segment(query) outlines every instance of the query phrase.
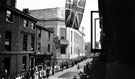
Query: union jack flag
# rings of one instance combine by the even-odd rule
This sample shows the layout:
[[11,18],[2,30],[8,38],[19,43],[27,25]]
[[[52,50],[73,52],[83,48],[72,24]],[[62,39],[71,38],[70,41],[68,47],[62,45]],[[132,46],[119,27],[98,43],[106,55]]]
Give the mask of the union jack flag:
[[84,11],[86,0],[66,0],[66,2],[65,9],[66,7],[65,12],[65,21],[66,27],[70,27],[75,29],[78,30],[80,26],[82,19]]

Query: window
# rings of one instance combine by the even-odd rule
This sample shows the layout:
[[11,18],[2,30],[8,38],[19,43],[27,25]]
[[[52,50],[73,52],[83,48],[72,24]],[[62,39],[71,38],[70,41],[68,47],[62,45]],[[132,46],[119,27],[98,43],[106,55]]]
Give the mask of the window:
[[48,44],[48,52],[50,52],[50,44]]
[[50,37],[51,33],[49,31],[48,33],[48,40],[50,40]]
[[6,0],[7,5],[11,6],[9,5],[11,5],[11,0]]
[[10,57],[5,57],[4,60],[4,69],[5,73],[10,73]]
[[28,21],[26,20],[24,20],[24,27],[28,27]]
[[26,70],[26,60],[27,60],[26,56],[23,56],[22,59],[22,70]]
[[38,51],[40,52],[41,47],[41,43],[38,43]]
[[31,38],[31,51],[34,51],[34,43],[35,45],[34,40],[34,35],[32,35]]
[[31,29],[34,30],[35,28],[34,23],[31,23]]
[[41,35],[41,29],[39,29],[38,32],[38,36],[40,39]]
[[66,48],[67,47],[61,47],[61,54],[66,54],[66,50],[65,52]]
[[66,28],[61,28],[60,32],[61,36],[61,39],[66,39]]
[[8,22],[12,22],[13,20],[13,15],[11,11],[7,10],[6,13],[6,21]]
[[71,43],[72,41],[72,36],[73,32],[71,30]]
[[11,51],[11,32],[10,31],[6,31],[5,36],[5,51]]
[[24,35],[23,38],[23,50],[27,51],[27,35]]

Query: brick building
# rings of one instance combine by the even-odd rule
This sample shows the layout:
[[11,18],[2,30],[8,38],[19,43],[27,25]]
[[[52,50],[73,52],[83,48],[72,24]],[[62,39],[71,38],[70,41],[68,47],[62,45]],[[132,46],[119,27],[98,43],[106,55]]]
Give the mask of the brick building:
[[5,75],[15,76],[19,73],[20,73],[33,66],[31,62],[34,60],[30,59],[29,54],[34,52],[35,48],[35,31],[34,26],[35,28],[35,22],[36,24],[37,20],[38,19],[34,18],[27,13],[26,14],[27,9],[23,10],[26,12],[23,12],[15,8],[15,4],[16,0],[1,0],[0,3],[0,78]]

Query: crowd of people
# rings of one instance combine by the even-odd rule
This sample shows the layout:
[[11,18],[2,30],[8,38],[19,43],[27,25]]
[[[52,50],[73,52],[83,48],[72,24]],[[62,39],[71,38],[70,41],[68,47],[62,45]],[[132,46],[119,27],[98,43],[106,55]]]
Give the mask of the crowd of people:
[[[91,57],[92,61],[88,61],[84,66],[83,68],[83,72],[80,71],[79,74],[79,79],[100,79],[96,77],[102,74],[101,73],[103,71],[102,69],[104,67],[101,67],[102,63],[100,62],[102,62],[100,57],[92,57],[92,59]],[[105,72],[102,73],[103,74]],[[101,71],[101,72],[100,72],[100,71]]]
[[[47,78],[51,75],[53,75],[58,72],[60,71],[64,71],[62,70],[67,69],[74,66],[75,65],[76,65],[86,59],[86,57],[81,57],[83,58],[73,59],[69,60],[71,61],[65,61],[58,65],[46,66],[48,65],[42,66],[44,65],[38,66],[33,67],[35,68],[28,68],[25,70],[21,72],[21,73],[14,77],[9,77],[7,78],[3,77],[3,79],[38,79]],[[79,65],[78,68],[79,70]]]
[[[62,70],[67,69],[74,66],[75,65],[76,65],[82,61],[86,59],[87,58],[79,58],[81,59],[76,59],[68,61],[63,62],[63,63],[58,66],[56,65],[52,66],[48,66],[44,67],[43,66],[39,67],[37,66],[34,68],[27,70],[23,73],[19,74],[14,78],[17,79],[38,79],[47,78],[51,75],[52,75],[57,72],[60,71],[64,71]],[[59,69],[56,69],[57,68]]]
[[47,78],[51,75],[49,74],[53,74],[52,71],[53,73],[52,68],[53,67],[49,67],[49,66],[45,68],[43,67],[38,67],[36,66],[35,68],[28,70],[23,73],[19,74],[14,78],[17,79],[36,79]]

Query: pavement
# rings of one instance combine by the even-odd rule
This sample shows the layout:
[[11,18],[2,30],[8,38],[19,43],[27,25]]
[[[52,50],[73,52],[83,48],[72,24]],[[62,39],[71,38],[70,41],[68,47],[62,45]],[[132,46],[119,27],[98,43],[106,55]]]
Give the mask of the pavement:
[[76,65],[72,67],[56,73],[55,74],[50,76],[48,79],[73,79],[74,74],[75,75],[78,76],[78,73],[81,71],[83,71],[83,66],[87,63],[85,62],[91,61],[91,59],[87,59],[79,63],[77,64],[79,64],[80,68],[81,69],[77,69],[77,67],[78,65]]

